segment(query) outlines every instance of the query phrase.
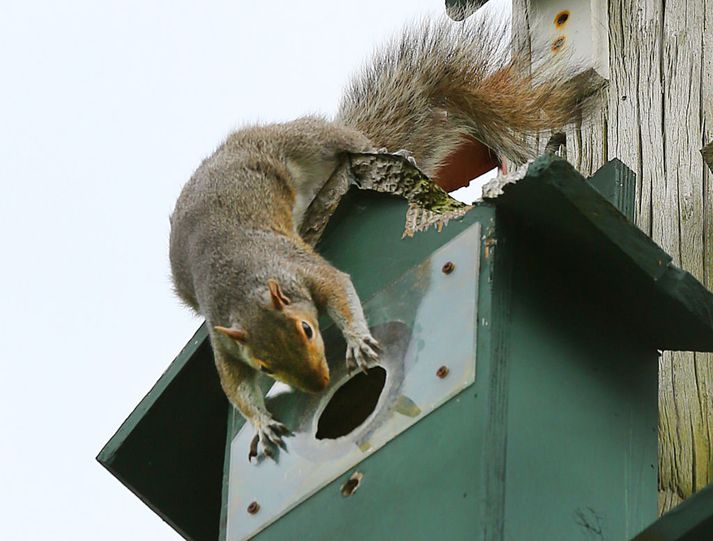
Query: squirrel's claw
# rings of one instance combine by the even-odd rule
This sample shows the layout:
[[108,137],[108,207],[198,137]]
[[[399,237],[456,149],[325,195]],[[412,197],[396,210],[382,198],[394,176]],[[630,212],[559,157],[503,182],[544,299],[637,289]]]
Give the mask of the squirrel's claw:
[[252,440],[249,448],[248,461],[251,462],[253,457],[254,458],[258,456],[258,445],[260,438],[259,439],[259,434],[255,434],[255,435]]
[[353,356],[351,358],[347,357],[347,368],[350,376],[352,369],[360,369],[364,374],[368,374],[368,364],[358,349],[353,352]]
[[257,428],[257,432],[251,442],[249,450],[248,459],[251,462],[253,458],[257,458],[258,463],[264,457],[270,458],[275,461],[280,449],[287,451],[287,447],[283,438],[294,435],[287,427],[278,421],[271,419],[261,426]]
[[410,164],[416,167],[417,167],[417,163],[412,153],[409,151],[405,149],[401,149],[393,153],[400,156],[401,156],[407,160]]
[[378,341],[371,336],[369,335],[364,338],[365,343],[369,345],[372,350],[375,359],[378,358],[378,354],[382,351],[381,347]]
[[259,463],[266,457],[276,461],[274,448],[276,447],[264,437],[259,434],[256,434],[251,442],[247,461],[252,462],[253,457],[257,459],[257,463]]
[[269,442],[279,447],[284,450],[286,450],[286,445],[282,437],[283,429],[287,430],[284,425],[278,424],[274,426],[267,426],[263,433]]
[[[401,149],[392,153],[392,154],[401,156],[414,166],[417,167],[417,163],[411,152],[405,149]],[[379,154],[387,154],[391,152],[385,147],[381,147],[376,149],[375,148],[375,152]]]
[[347,370],[350,375],[353,368],[361,369],[363,373],[367,374],[369,364],[377,361],[380,348],[379,343],[370,335],[366,335],[348,343],[346,356]]

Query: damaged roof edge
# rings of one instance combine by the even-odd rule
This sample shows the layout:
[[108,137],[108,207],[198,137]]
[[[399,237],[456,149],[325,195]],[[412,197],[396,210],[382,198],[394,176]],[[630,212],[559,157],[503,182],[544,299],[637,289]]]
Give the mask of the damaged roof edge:
[[[604,265],[615,263],[611,268],[636,270],[636,276],[615,276],[607,278],[612,286],[610,294],[627,293],[619,302],[623,304],[628,298],[636,299],[642,305],[638,313],[642,320],[640,326],[645,327],[659,349],[694,351],[713,351],[713,295],[696,278],[673,264],[670,256],[604,197],[565,160],[551,154],[541,156],[511,174],[499,177],[484,186],[483,198],[494,202],[497,207],[512,209],[517,218],[529,220],[566,247],[567,252]],[[634,291],[617,289],[615,282],[623,278],[635,286]],[[623,167],[609,167],[615,175]]]

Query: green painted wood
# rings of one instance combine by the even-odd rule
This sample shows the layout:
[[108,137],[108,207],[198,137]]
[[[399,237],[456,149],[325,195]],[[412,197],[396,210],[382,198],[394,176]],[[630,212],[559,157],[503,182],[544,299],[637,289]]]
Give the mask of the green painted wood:
[[[625,257],[650,278],[657,279],[665,272],[665,268],[671,261],[671,257],[657,245],[642,231],[629,222],[623,214],[610,202],[599,194],[567,161],[550,154],[542,156],[530,165],[525,178],[506,188],[504,196],[498,199],[498,206],[510,206],[514,203],[521,218],[530,218],[552,228],[553,233],[561,233],[560,242],[567,242],[573,249],[580,250],[596,247],[603,253],[608,252]],[[535,200],[525,199],[531,195],[538,195]]]
[[221,481],[228,405],[220,387],[203,325],[154,386],[100,452],[96,459],[152,509],[185,538],[197,541],[213,541],[217,539],[221,504]]
[[332,218],[317,248],[332,264],[350,274],[361,299],[365,302],[386,284],[396,279],[406,270],[419,263],[433,251],[453,238],[477,221],[482,222],[484,230],[494,227],[494,211],[488,204],[475,208],[462,218],[453,220],[440,232],[433,228],[409,238],[402,238],[407,205],[402,199],[388,195],[351,189]]
[[588,180],[589,184],[594,187],[597,191],[618,209],[629,221],[633,222],[635,217],[635,195],[636,183],[635,174],[622,162],[615,158],[604,165],[593,175]]
[[481,473],[486,490],[480,528],[483,540],[502,540],[505,530],[505,522],[507,443],[507,421],[510,354],[510,338],[509,333],[512,305],[512,275],[513,271],[511,241],[504,233],[499,214],[496,219],[496,233],[486,240],[487,252],[491,262],[491,270],[492,274],[489,278],[493,285],[491,296],[491,305],[483,308],[491,312],[490,325],[491,339],[483,349],[479,348],[477,354],[480,366],[487,366],[487,371],[480,371],[487,374],[488,406],[485,412],[486,419],[484,440],[486,443]]
[[693,351],[713,351],[713,295],[691,276],[671,264],[671,257],[635,226],[595,189],[565,160],[546,154],[531,164],[525,177],[514,184],[506,185],[503,194],[496,200],[498,207],[507,209],[539,231],[538,243],[566,246],[567,254],[561,264],[568,265],[570,259],[586,260],[590,263],[586,269],[587,287],[596,289],[608,305],[617,323],[634,332],[658,349]]
[[[477,375],[475,385],[364,461],[357,469],[366,475],[357,495],[343,499],[338,491],[350,471],[258,535],[256,539],[274,540],[291,539],[320,540],[338,536],[344,539],[627,539],[656,517],[656,388],[657,350],[622,327],[611,329],[610,306],[600,292],[581,287],[591,271],[588,259],[570,255],[571,246],[553,245],[543,248],[533,224],[503,209],[485,237],[480,292]],[[324,251],[357,276],[351,265],[363,265],[362,254],[353,253],[354,246],[340,243]],[[369,226],[361,234],[380,241],[391,236],[378,220],[362,219]],[[374,235],[370,227],[377,227],[382,236]]]
[[[547,156],[536,161],[524,179],[507,187],[494,204],[483,204],[439,233],[434,230],[401,240],[406,204],[392,196],[350,191],[333,218],[318,249],[338,267],[350,273],[364,301],[477,220],[483,227],[476,384],[363,462],[364,483],[353,498],[340,497],[338,479],[259,535],[259,539],[381,538],[386,535],[407,539],[626,539],[645,526],[651,507],[648,494],[655,494],[655,392],[656,347],[713,348],[711,297],[692,277],[669,264],[670,259],[566,163]],[[206,541],[220,538],[225,443],[243,423],[240,417],[231,413],[219,387],[204,329],[200,330],[102,451],[97,459],[188,540]]]
[[[494,209],[488,205],[477,208],[467,214],[464,218],[452,221],[439,233],[435,228],[421,233],[412,238],[402,238],[407,206],[402,199],[373,192],[368,192],[352,189],[344,198],[331,220],[317,248],[332,264],[350,274],[361,299],[365,302],[386,285],[398,278],[408,269],[418,264],[440,246],[446,243],[477,221],[483,225],[483,234],[492,236],[494,232]],[[245,423],[234,410],[230,416],[229,442]],[[229,447],[227,447],[222,484],[224,492],[228,486]],[[258,539],[277,528],[281,521],[259,534]],[[305,505],[311,506],[315,496],[290,513],[290,517]],[[368,239],[368,242],[345,242],[345,238]],[[343,480],[332,483],[337,495]],[[225,524],[221,523],[221,540],[225,538]],[[309,535],[306,531],[300,530],[300,535]],[[310,539],[297,536],[291,539]],[[291,534],[289,527],[284,535]]]
[[[381,539],[385,538],[419,540],[473,538],[476,525],[498,521],[487,517],[490,488],[480,481],[488,469],[486,457],[497,456],[503,447],[503,441],[484,440],[482,436],[493,419],[486,414],[473,415],[476,411],[487,412],[489,408],[489,364],[478,357],[475,384],[362,462],[356,469],[365,475],[355,496],[347,498],[340,495],[340,488],[352,471],[333,482],[256,536],[257,540]],[[487,204],[477,208],[439,233],[434,230],[401,241],[405,204],[393,197],[358,193],[344,203],[343,213],[337,213],[323,239],[321,251],[331,261],[351,274],[361,295],[368,298],[477,220],[481,222],[489,247],[495,236],[494,209]],[[478,352],[492,349],[491,291],[496,277],[491,263],[494,251],[488,247],[488,257],[483,253],[480,276]],[[355,231],[370,242],[344,243],[345,233]]]
[[[505,487],[506,498],[503,539],[619,540],[628,539],[657,517],[657,351],[620,326],[612,324],[609,308],[588,286],[588,261],[579,260],[576,267],[559,265],[568,254],[567,247],[539,242],[539,232],[512,217],[499,216],[498,225],[505,228],[512,256],[512,308],[508,325],[509,360],[507,394],[507,459]],[[512,220],[510,228],[503,223]]]
[[713,538],[713,484],[709,484],[704,488],[691,496],[678,506],[661,517],[639,534],[631,541],[707,541]]
[[122,424],[117,431],[98,454],[97,459],[102,464],[110,459],[120,450],[121,446],[137,426],[144,416],[157,402],[178,375],[198,352],[202,346],[207,335],[206,327],[202,324],[194,335],[146,395]]
[[[229,482],[230,450],[232,439],[244,422],[235,408],[230,407],[227,417],[223,468],[221,479],[220,516],[218,541],[225,541],[227,528],[227,505],[229,490]],[[239,424],[239,420],[243,421]]]
[[486,492],[479,482],[484,451],[479,435],[483,431],[484,418],[472,415],[473,410],[483,409],[486,398],[480,394],[484,391],[484,384],[475,385],[416,425],[355,468],[365,475],[359,490],[350,498],[341,497],[340,487],[350,475],[345,475],[328,486],[257,536],[256,540],[321,541],[329,539],[401,539],[418,541],[474,539],[478,518],[484,507]]

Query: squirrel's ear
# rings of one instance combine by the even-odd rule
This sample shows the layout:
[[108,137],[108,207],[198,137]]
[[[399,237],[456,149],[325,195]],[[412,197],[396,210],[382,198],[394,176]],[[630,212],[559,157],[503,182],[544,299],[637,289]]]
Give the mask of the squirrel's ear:
[[233,326],[229,328],[220,326],[214,326],[214,330],[227,336],[239,342],[243,343],[247,342],[247,332],[241,327],[237,325],[233,325]]
[[277,310],[282,310],[285,306],[290,304],[290,299],[284,295],[277,281],[273,279],[268,279],[268,288],[270,292],[271,299],[273,307]]

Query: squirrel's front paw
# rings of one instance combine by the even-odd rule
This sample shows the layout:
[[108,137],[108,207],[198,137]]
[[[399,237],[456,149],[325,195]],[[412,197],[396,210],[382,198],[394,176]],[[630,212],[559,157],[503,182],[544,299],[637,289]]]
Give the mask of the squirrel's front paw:
[[353,368],[359,368],[366,374],[369,363],[374,362],[378,360],[378,353],[380,349],[379,343],[368,333],[367,334],[357,337],[348,340],[347,344],[346,361],[349,374]]
[[385,147],[380,147],[382,148],[375,149],[375,152],[379,154],[391,154],[398,155],[404,158],[412,164],[412,165],[417,167],[417,163],[412,153],[405,149],[401,149],[392,153]]
[[401,149],[395,152],[394,153],[394,154],[399,155],[406,159],[408,162],[417,167],[417,163],[416,160],[411,152],[405,149]]
[[255,423],[256,433],[250,445],[248,460],[250,461],[256,457],[259,461],[264,457],[268,457],[274,460],[280,448],[286,451],[286,445],[283,438],[293,434],[286,426],[272,418],[268,418]]

